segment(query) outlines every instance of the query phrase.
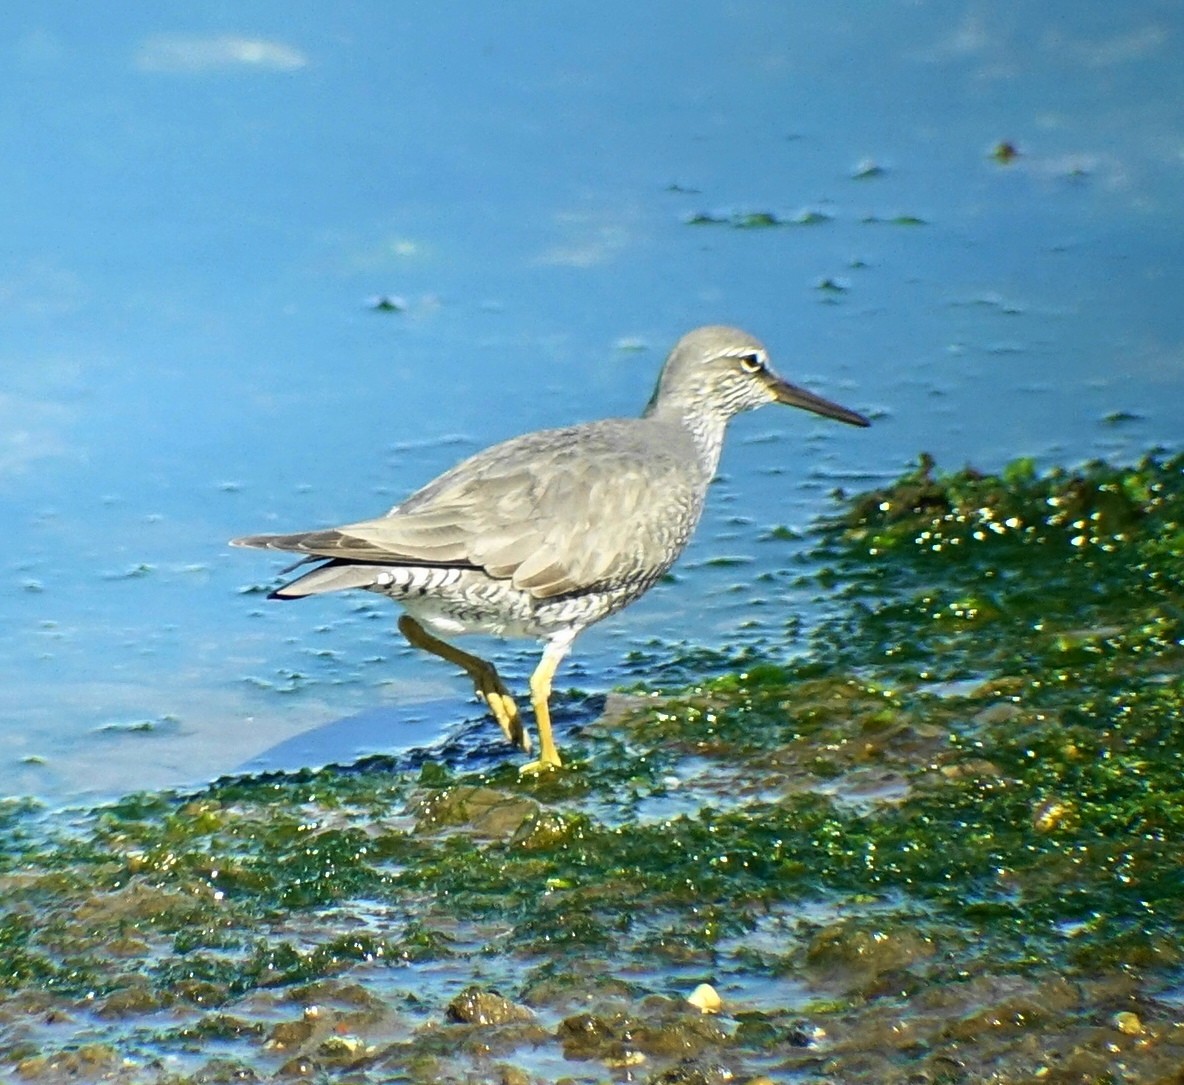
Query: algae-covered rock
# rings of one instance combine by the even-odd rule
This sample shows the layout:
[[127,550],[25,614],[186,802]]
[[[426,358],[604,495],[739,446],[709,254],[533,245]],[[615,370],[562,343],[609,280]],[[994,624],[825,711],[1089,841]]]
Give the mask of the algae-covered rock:
[[449,827],[466,827],[480,837],[495,839],[512,837],[526,820],[537,813],[540,805],[531,799],[481,786],[455,785],[428,792],[416,798],[409,806],[409,810],[416,818],[416,833],[426,833]]
[[510,842],[513,847],[528,851],[545,851],[564,846],[577,837],[585,820],[550,809],[538,809],[525,818],[514,832]]
[[573,1059],[621,1059],[630,1051],[640,1052],[649,1058],[669,1060],[686,1058],[725,1043],[727,1033],[716,1021],[706,1018],[680,1000],[657,999],[647,1001],[644,1014],[621,1011],[589,1012],[571,1015],[560,1022],[556,1034],[562,1045],[566,1057]]
[[470,986],[450,1002],[446,1011],[449,1021],[481,1025],[501,1025],[511,1023],[534,1022],[534,1014],[526,1007],[517,1005],[497,992]]
[[96,1006],[94,1012],[101,1017],[118,1018],[146,1014],[159,1009],[170,1001],[166,996],[153,990],[146,980],[145,981],[111,993]]
[[21,1060],[15,1070],[22,1079],[33,1081],[63,1081],[96,1082],[108,1076],[121,1062],[119,1054],[112,1046],[104,1043],[85,1043],[76,1047]]
[[844,920],[823,928],[811,939],[806,952],[806,963],[811,972],[826,982],[852,987],[888,971],[901,969],[935,954],[937,948],[932,939],[899,923],[874,925],[859,921]]
[[298,1020],[281,1022],[274,1025],[267,1037],[266,1046],[279,1051],[285,1051],[299,1048],[310,1040],[313,1036],[315,1027],[314,1020],[306,1016]]
[[368,1058],[375,1051],[361,1037],[347,1033],[331,1035],[320,1042],[315,1049],[318,1062],[327,1067],[348,1067],[353,1066]]

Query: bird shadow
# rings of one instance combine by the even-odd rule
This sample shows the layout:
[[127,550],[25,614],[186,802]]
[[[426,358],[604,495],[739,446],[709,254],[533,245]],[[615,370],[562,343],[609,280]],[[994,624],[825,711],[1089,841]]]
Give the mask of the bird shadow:
[[[408,706],[395,704],[377,706],[323,724],[295,735],[251,757],[231,772],[235,776],[252,776],[326,769],[342,771],[415,771],[428,762],[443,762],[456,771],[486,771],[522,755],[506,743],[492,718],[484,713],[458,720],[455,699],[441,699]],[[600,718],[606,705],[604,695],[554,697],[551,704],[553,726],[562,750],[564,738]]]

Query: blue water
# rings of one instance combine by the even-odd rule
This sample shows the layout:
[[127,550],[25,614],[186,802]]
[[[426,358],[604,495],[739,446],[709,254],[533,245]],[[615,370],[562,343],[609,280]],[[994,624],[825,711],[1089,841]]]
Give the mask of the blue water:
[[[925,449],[946,466],[1132,458],[1157,443],[1179,448],[1184,407],[1184,200],[1184,13],[1177,2],[730,4],[294,5],[283,3],[83,6],[54,0],[9,6],[0,66],[0,508],[9,531],[0,597],[0,793],[40,795],[53,803],[206,779],[264,759],[308,730],[379,708],[425,714],[425,739],[481,712],[446,665],[411,654],[394,633],[395,607],[358,595],[270,605],[248,589],[268,582],[282,560],[225,546],[238,533],[315,527],[374,515],[463,455],[523,430],[641,409],[667,347],[698,323],[734,322],[763,337],[783,374],[876,418],[867,432],[772,408],[736,422],[707,518],[675,581],[581,639],[558,684],[599,691],[639,677],[628,653],[759,644],[786,651],[785,627],[822,604],[796,582],[798,544],[766,537],[827,510],[833,488],[860,488],[897,473]],[[516,683],[533,662],[529,645],[492,648]],[[726,224],[744,213],[772,213],[787,224],[750,230]],[[991,154],[1005,141],[1020,153],[1007,164]]]

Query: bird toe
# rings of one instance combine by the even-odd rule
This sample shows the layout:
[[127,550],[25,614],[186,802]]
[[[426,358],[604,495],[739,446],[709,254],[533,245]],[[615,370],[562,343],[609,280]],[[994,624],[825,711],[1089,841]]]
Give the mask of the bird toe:
[[519,769],[520,776],[538,776],[562,768],[562,764],[557,755],[553,759],[541,758],[521,765]]
[[485,702],[509,743],[526,752],[531,751],[531,738],[526,730],[514,699],[506,691],[492,688],[483,689],[479,688],[476,693]]

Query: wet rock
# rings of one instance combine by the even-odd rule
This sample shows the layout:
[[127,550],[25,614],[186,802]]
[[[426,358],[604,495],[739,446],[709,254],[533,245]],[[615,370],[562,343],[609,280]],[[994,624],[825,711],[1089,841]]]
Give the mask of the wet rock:
[[926,987],[928,982],[924,977],[908,969],[891,968],[874,975],[865,983],[859,985],[857,989],[860,996],[866,999],[882,998],[907,999]]
[[329,1036],[316,1047],[316,1054],[319,1062],[324,1065],[338,1068],[354,1066],[369,1057],[374,1051],[360,1037],[350,1034]]
[[[121,888],[110,892],[95,892],[84,898],[75,909],[74,918],[84,930],[98,931],[108,928],[121,930],[121,938],[131,937],[141,923],[145,926],[161,925],[164,921],[181,922],[194,918],[205,909],[207,902],[191,893],[152,885],[137,877]],[[149,871],[167,861],[155,856],[130,856],[127,865],[133,869],[138,865]]]
[[21,1078],[32,1080],[73,1080],[83,1082],[97,1081],[114,1071],[121,1061],[115,1049],[104,1043],[88,1043],[76,1048],[24,1059],[17,1064],[16,1071]]
[[525,1007],[517,1005],[496,992],[471,986],[454,998],[447,1008],[447,1019],[454,1022],[482,1025],[498,1025],[534,1022],[534,1014]]
[[107,952],[116,957],[140,957],[149,955],[151,949],[147,942],[141,938],[129,936],[114,939],[106,945]]
[[173,992],[178,998],[198,1006],[217,1006],[225,1004],[231,998],[228,989],[223,985],[211,982],[190,979],[178,982],[173,988]]
[[[1023,1035],[1033,1034],[1045,1023],[1077,1010],[1081,1003],[1081,993],[1075,985],[1058,978],[1038,985],[1021,977],[1003,976],[987,976],[963,985],[956,997],[969,1008],[960,1018],[949,1020],[943,1030],[943,1037],[963,1041],[980,1040],[986,1036]],[[935,992],[932,999],[937,1000],[940,996]]]
[[313,1059],[304,1055],[298,1055],[282,1064],[277,1072],[277,1077],[284,1078],[308,1078],[319,1072],[322,1067]]
[[179,1035],[192,1043],[200,1040],[211,1041],[228,1041],[261,1037],[265,1031],[265,1025],[236,1015],[217,1013],[204,1016],[194,1024],[181,1028]]
[[643,1065],[647,1062],[647,1057],[644,1053],[625,1045],[620,1045],[619,1047],[605,1054],[602,1059],[604,1065],[610,1069],[621,1071],[628,1071]]
[[360,983],[329,979],[314,982],[291,990],[289,994],[290,1000],[305,1006],[326,1005],[354,1011],[366,1011],[376,1016],[388,1010],[388,1005],[384,999]]
[[563,1046],[565,1058],[578,1060],[596,1058],[611,1043],[617,1039],[617,1029],[612,1021],[590,1013],[579,1013],[563,1019],[557,1028],[557,1037]]
[[650,1055],[672,1058],[694,1054],[706,1048],[720,1046],[727,1038],[727,1034],[713,1021],[698,1016],[681,1015],[661,1021],[652,1021],[635,1029],[633,1039],[639,1048]]
[[97,1006],[95,1011],[98,1016],[106,1018],[120,1018],[153,1012],[167,1003],[163,999],[145,985],[137,985],[112,993]]
[[732,1036],[733,1041],[736,1046],[753,1050],[764,1050],[772,1047],[782,1039],[782,1030],[765,1014],[757,1012],[750,1012],[741,1015]]
[[512,836],[511,845],[526,851],[542,851],[555,849],[570,841],[578,829],[578,821],[564,816],[555,810],[539,809],[522,821]]
[[823,928],[811,940],[806,953],[806,962],[811,971],[827,982],[836,982],[850,988],[888,971],[902,969],[915,962],[933,956],[937,949],[931,939],[901,925],[880,927],[861,921],[846,920]]
[[1135,1013],[1128,1011],[1122,1011],[1115,1014],[1112,1019],[1112,1023],[1119,1032],[1129,1036],[1137,1036],[1144,1033],[1144,1026],[1139,1016]]
[[479,786],[452,786],[429,792],[411,803],[409,811],[416,819],[415,831],[418,835],[449,826],[466,826],[478,836],[489,839],[504,839],[514,836],[526,820],[539,811],[539,804],[528,798]]
[[532,1085],[533,1080],[529,1074],[521,1068],[514,1066],[501,1065],[495,1068],[498,1075],[498,1085]]
[[257,1070],[247,1064],[230,1059],[213,1058],[203,1068],[186,1081],[196,1085],[239,1085],[263,1080]]
[[738,1078],[734,1070],[726,1066],[713,1063],[700,1064],[692,1061],[688,1061],[668,1068],[648,1077],[646,1082],[655,1085],[734,1085]]
[[684,1059],[725,1042],[728,1034],[713,1020],[707,1019],[681,1002],[664,999],[647,1000],[646,1013],[636,1015],[620,1012],[607,1015],[584,1013],[569,1016],[560,1023],[556,1034],[563,1047],[565,1057],[572,1059],[620,1060],[633,1050],[652,1058]]
[[982,758],[967,758],[941,765],[939,770],[942,776],[948,780],[953,781],[964,779],[987,778],[998,778],[1001,774],[999,768],[994,763]]
[[562,1014],[583,1006],[631,998],[637,993],[636,987],[615,976],[607,975],[589,975],[584,972],[562,972],[557,974],[543,977],[532,984],[523,992],[523,1002],[533,1007],[546,1007]]
[[1002,701],[990,705],[977,712],[972,719],[973,724],[980,726],[993,726],[1008,723],[1014,720],[1022,714],[1022,710],[1013,702]]
[[266,1047],[282,1051],[298,1048],[310,1040],[313,1034],[315,1026],[313,1021],[305,1017],[298,1021],[280,1022],[273,1026],[266,1040]]

